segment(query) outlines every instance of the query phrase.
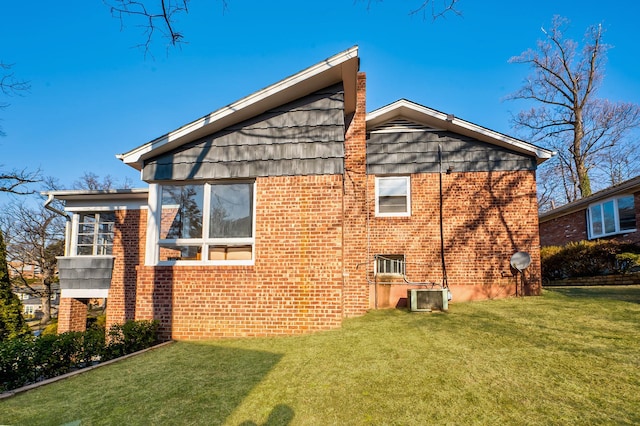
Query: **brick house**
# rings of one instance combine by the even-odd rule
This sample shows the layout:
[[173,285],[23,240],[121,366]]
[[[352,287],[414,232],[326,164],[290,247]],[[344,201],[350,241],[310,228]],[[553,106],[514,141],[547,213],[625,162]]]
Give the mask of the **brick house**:
[[70,233],[65,261],[70,263],[73,277],[63,285],[58,331],[82,328],[84,302],[87,297],[107,297],[107,325],[131,319],[159,319],[164,338],[183,339],[294,334],[339,327],[344,318],[361,315],[370,309],[402,306],[408,289],[448,285],[455,301],[509,296],[515,292],[509,261],[514,252],[529,251],[533,260],[528,272],[527,291],[536,295],[540,287],[539,244],[535,170],[552,152],[403,99],[366,115],[366,77],[359,70],[358,48],[354,47],[279,82],[117,157],[140,172],[149,189],[102,191],[56,191],[49,195],[65,201]]
[[640,235],[636,224],[640,222],[640,176],[638,176],[573,202],[540,214],[539,219],[541,246],[562,246],[570,242],[600,239],[612,239],[624,242],[640,243]]

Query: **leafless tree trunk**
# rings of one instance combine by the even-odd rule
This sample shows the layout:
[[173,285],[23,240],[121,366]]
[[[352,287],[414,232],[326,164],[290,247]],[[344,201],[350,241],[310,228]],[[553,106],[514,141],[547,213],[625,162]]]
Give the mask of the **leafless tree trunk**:
[[596,97],[596,93],[602,83],[608,46],[602,43],[603,30],[601,25],[591,27],[586,31],[583,48],[579,51],[577,42],[565,38],[563,32],[569,22],[565,19],[555,16],[549,31],[542,29],[547,38],[538,42],[537,49],[530,49],[518,56],[511,58],[509,62],[529,65],[531,72],[522,87],[507,99],[531,101],[535,106],[528,110],[521,111],[513,120],[517,129],[528,131],[528,137],[532,142],[541,144],[558,152],[557,160],[564,176],[566,202],[592,194],[591,174],[598,164],[598,159],[606,153],[612,154],[616,148],[628,143],[625,139],[630,129],[640,125],[640,105],[622,102],[614,103]]

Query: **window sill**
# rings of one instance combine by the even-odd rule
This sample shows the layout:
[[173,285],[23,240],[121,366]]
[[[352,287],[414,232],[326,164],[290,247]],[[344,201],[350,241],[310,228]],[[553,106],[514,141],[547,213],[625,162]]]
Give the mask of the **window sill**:
[[637,229],[633,229],[626,230],[605,234],[604,234],[596,236],[591,236],[590,235],[589,240],[595,240],[610,237],[621,235],[624,235],[637,232]]
[[255,266],[255,260],[235,260],[213,261],[187,260],[178,260],[174,261],[161,261],[154,265],[149,266]]

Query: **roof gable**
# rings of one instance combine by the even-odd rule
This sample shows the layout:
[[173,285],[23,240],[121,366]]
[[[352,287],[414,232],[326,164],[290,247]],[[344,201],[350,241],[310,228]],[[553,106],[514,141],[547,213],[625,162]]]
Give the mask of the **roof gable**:
[[303,70],[293,75],[190,123],[123,154],[115,155],[119,159],[138,170],[143,168],[145,160],[177,148],[183,145],[254,117],[267,111],[339,82],[343,82],[345,94],[344,98],[345,114],[349,114],[355,111],[356,95],[356,80],[359,67],[358,47],[354,46],[317,64]]
[[[367,114],[367,130],[373,132],[384,127],[386,123],[401,122],[415,123],[434,130],[444,130],[471,138],[535,158],[537,165],[552,157],[553,152],[526,142],[483,127],[458,118],[451,114],[447,114],[415,103],[404,99],[402,99]],[[405,128],[404,132],[410,130]]]

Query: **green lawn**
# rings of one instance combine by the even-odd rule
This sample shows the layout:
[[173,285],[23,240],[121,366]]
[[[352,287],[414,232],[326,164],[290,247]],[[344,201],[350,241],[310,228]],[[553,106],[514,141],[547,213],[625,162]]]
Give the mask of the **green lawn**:
[[640,424],[640,287],[549,289],[540,297],[452,304],[448,313],[408,313],[402,310],[374,311],[363,317],[347,320],[340,330],[298,337],[226,340],[201,343],[176,343],[0,402],[0,424],[55,425],[80,421],[82,425],[106,424],[115,425],[155,424],[308,425],[544,424]]

